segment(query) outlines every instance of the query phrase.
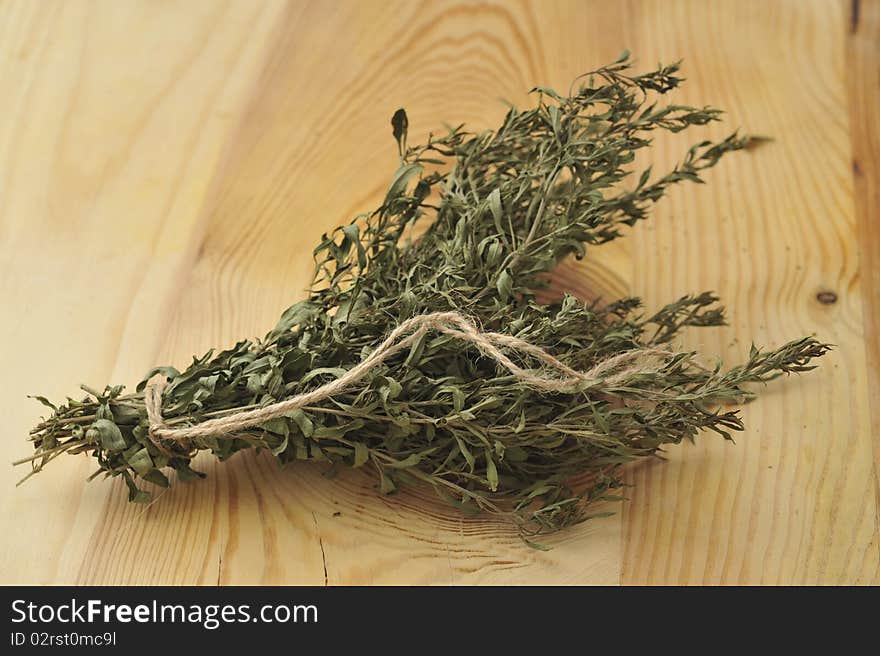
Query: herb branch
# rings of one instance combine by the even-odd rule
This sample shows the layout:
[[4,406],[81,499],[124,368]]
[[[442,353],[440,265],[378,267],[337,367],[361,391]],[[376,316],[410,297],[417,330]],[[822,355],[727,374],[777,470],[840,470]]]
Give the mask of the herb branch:
[[[228,349],[199,356],[184,370],[161,366],[148,372],[132,395],[115,385],[57,405],[39,396],[52,415],[30,431],[35,453],[16,464],[30,463],[31,475],[62,454],[90,454],[99,465],[95,475],[123,477],[133,502],[150,501],[140,481],[168,487],[170,470],[183,482],[205,476],[190,467],[195,454],[207,450],[223,461],[245,449],[267,450],[283,465],[309,460],[329,462],[331,473],[341,466],[373,468],[382,494],[409,483],[431,486],[440,497],[462,508],[496,514],[511,520],[526,537],[566,527],[594,516],[594,503],[617,498],[621,467],[709,429],[727,438],[744,427],[737,412],[726,407],[753,397],[751,385],[813,368],[810,363],[831,348],[808,336],[769,351],[753,347],[745,363],[725,371],[700,365],[696,353],[673,351],[671,343],[684,328],[723,325],[724,315],[712,293],[684,296],[651,315],[642,316],[638,299],[585,303],[569,295],[554,303],[540,304],[534,296],[561,260],[621,236],[621,228],[642,221],[673,184],[697,181],[726,154],[749,146],[750,138],[733,134],[718,142],[701,141],[682,154],[681,162],[665,174],[632,170],[637,151],[650,147],[652,131],[678,132],[719,120],[720,111],[659,102],[682,82],[677,63],[635,76],[627,52],[618,61],[578,78],[567,96],[538,86],[533,109],[510,109],[497,129],[473,134],[460,125],[416,145],[407,142],[408,117],[399,109],[391,120],[401,162],[381,206],[324,236],[314,251],[316,268],[308,297],[284,311],[277,325],[261,340],[242,340]],[[545,393],[529,388],[480,352],[448,335],[427,335],[377,368],[362,386],[238,434],[156,446],[149,438],[143,391],[147,380],[157,372],[168,377],[161,408],[168,426],[185,426],[285,399],[343,375],[375,347],[393,327],[420,313],[452,310],[473,318],[486,329],[509,334],[542,348],[572,368],[584,370],[630,349],[669,349],[671,355],[621,381],[568,393]],[[408,238],[415,224],[428,225],[419,239]]]

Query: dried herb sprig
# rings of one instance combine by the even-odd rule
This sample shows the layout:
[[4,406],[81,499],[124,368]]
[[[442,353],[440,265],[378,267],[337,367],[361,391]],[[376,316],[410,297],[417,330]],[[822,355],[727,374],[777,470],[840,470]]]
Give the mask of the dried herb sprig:
[[[784,373],[806,371],[829,347],[808,336],[766,353],[753,347],[746,363],[726,371],[701,366],[694,352],[670,351],[669,357],[622,380],[572,393],[544,393],[531,389],[477,350],[446,334],[427,335],[377,369],[366,384],[235,435],[155,444],[149,437],[143,393],[146,381],[157,372],[167,376],[162,409],[167,425],[184,426],[282,400],[345,374],[400,323],[421,313],[448,310],[467,315],[488,329],[513,335],[543,348],[571,367],[583,371],[623,351],[664,347],[685,327],[723,325],[724,317],[712,293],[683,297],[650,316],[639,314],[639,299],[586,303],[568,295],[556,303],[539,304],[534,293],[563,258],[620,236],[620,227],[641,221],[672,184],[696,181],[725,154],[746,147],[750,139],[734,134],[719,142],[702,141],[688,150],[679,165],[660,177],[631,171],[636,152],[649,146],[652,130],[676,132],[719,119],[718,109],[657,104],[657,98],[680,85],[678,63],[633,76],[627,52],[620,59],[579,79],[580,86],[568,95],[536,87],[537,105],[528,111],[510,109],[498,130],[472,134],[460,126],[417,146],[407,144],[408,117],[400,109],[391,120],[401,162],[380,207],[325,236],[315,250],[316,273],[307,299],[290,306],[264,340],[245,340],[224,351],[199,356],[182,372],[168,366],[150,370],[132,395],[115,385],[58,406],[38,396],[54,413],[33,430],[32,475],[61,453],[91,453],[100,465],[95,475],[123,476],[133,501],[147,502],[151,495],[138,487],[138,478],[165,487],[169,468],[183,481],[202,477],[189,465],[198,452],[208,450],[223,461],[244,448],[266,449],[284,465],[300,460],[328,461],[333,466],[372,467],[383,494],[408,481],[431,485],[442,498],[466,509],[488,511],[511,519],[525,536],[555,530],[590,518],[594,501],[613,498],[621,466],[709,429],[730,440],[730,432],[743,429],[738,413],[723,406],[751,398],[750,383],[766,382]],[[429,225],[420,238],[411,237],[417,223]]]

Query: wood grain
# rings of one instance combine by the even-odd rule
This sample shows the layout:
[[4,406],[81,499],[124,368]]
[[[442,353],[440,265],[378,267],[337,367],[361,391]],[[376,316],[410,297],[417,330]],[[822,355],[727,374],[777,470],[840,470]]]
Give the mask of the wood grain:
[[[594,250],[585,262],[567,264],[554,284],[587,296],[637,294],[652,308],[686,293],[715,289],[729,306],[730,327],[690,334],[684,343],[732,361],[746,354],[751,338],[769,347],[810,332],[838,345],[818,374],[777,383],[743,412],[749,429],[734,446],[710,437],[669,451],[669,462],[632,467],[630,500],[617,515],[553,536],[549,553],[530,550],[498,524],[463,519],[416,488],[390,499],[376,496],[371,478],[354,471],[329,481],[318,466],[280,470],[269,458],[247,454],[220,466],[205,458],[206,482],[173,488],[147,509],[128,504],[118,482],[83,483],[90,463],[70,457],[13,491],[17,471],[3,473],[0,582],[297,584],[440,583],[864,583],[880,581],[878,446],[872,438],[871,403],[877,401],[877,138],[877,3],[862,2],[855,26],[850,2],[250,2],[69,1],[0,3],[0,90],[7,101],[0,128],[0,282],[6,321],[0,322],[6,426],[1,449],[8,462],[28,448],[22,439],[40,411],[24,394],[65,395],[85,383],[134,382],[154,363],[186,363],[191,355],[264,332],[309,280],[311,250],[321,233],[378,203],[397,161],[387,119],[397,106],[407,107],[413,140],[447,122],[491,127],[506,111],[501,98],[522,104],[535,83],[566,88],[573,77],[631,48],[644,64],[685,58],[687,83],[676,100],[729,109],[726,123],[704,130],[713,137],[739,126],[777,139],[770,145],[732,157],[710,175],[710,185],[678,189],[626,239]],[[687,142],[658,138],[653,158],[658,167],[675,161]],[[818,301],[819,292],[835,292],[833,305]]]
[[[626,548],[624,582],[741,583],[793,583],[870,582],[877,573],[877,552],[873,456],[863,350],[865,343],[847,120],[848,102],[842,41],[849,18],[843,4],[818,2],[805,12],[804,3],[769,3],[759,14],[747,3],[717,4],[705,29],[675,30],[693,20],[701,3],[640,5],[641,48],[648,61],[673,58],[676,52],[717,51],[724,57],[691,57],[684,97],[690,102],[707,101],[729,110],[727,124],[709,131],[716,136],[736,125],[774,137],[775,142],[732,160],[710,174],[706,189],[678,189],[659,205],[653,221],[635,232],[634,289],[651,307],[684,291],[717,290],[729,309],[730,329],[691,332],[686,343],[731,361],[743,358],[751,342],[775,346],[797,335],[815,333],[838,346],[820,373],[772,386],[762,400],[742,411],[749,430],[736,447],[710,438],[669,453],[669,463],[631,469],[633,500],[626,508]],[[838,301],[827,305],[817,299],[822,291],[833,291]],[[657,144],[662,157],[668,145]]]
[[870,336],[865,341],[865,354],[868,372],[869,393],[873,401],[871,405],[871,433],[874,437],[875,488],[876,508],[880,512],[880,402],[880,298],[880,64],[880,2],[867,2],[853,1],[850,11],[850,28],[847,40],[848,80],[851,140],[853,152],[852,163],[860,261],[865,335]]

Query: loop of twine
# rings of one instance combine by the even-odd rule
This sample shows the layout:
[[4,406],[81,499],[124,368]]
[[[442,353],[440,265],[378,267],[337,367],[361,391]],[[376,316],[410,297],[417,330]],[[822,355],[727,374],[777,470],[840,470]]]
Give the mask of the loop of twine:
[[[485,355],[492,358],[511,372],[517,379],[533,388],[550,392],[568,391],[577,386],[581,388],[602,382],[613,385],[621,382],[634,374],[647,371],[647,359],[670,357],[670,352],[657,349],[640,349],[624,352],[607,359],[585,372],[575,370],[539,347],[519,338],[499,333],[481,331],[469,320],[457,312],[436,312],[412,317],[399,325],[366,357],[342,376],[315,389],[272,404],[205,421],[195,425],[178,428],[169,427],[162,418],[162,393],[167,381],[165,374],[155,374],[146,385],[144,398],[149,424],[149,434],[155,445],[165,451],[158,439],[180,442],[197,438],[226,436],[283,416],[292,411],[327,399],[346,390],[391,356],[414,343],[427,332],[432,330],[458,338],[475,346]],[[502,351],[501,347],[533,356],[563,376],[544,375],[522,369]]]

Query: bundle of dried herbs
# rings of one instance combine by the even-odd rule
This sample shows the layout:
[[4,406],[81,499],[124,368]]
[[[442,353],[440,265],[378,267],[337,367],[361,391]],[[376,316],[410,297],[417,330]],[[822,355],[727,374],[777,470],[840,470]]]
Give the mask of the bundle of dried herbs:
[[[725,154],[748,146],[750,139],[733,134],[719,143],[704,141],[687,150],[680,164],[664,175],[631,171],[636,152],[649,146],[652,131],[677,132],[718,120],[719,110],[657,103],[658,97],[679,86],[678,64],[635,76],[626,52],[619,60],[580,78],[568,96],[538,87],[536,107],[526,111],[511,108],[497,130],[471,134],[461,126],[414,146],[407,142],[407,115],[400,109],[391,120],[401,162],[380,207],[325,236],[315,250],[316,273],[307,298],[286,310],[267,337],[198,357],[182,372],[170,366],[152,369],[131,395],[114,385],[57,406],[37,396],[53,413],[33,430],[32,474],[63,453],[90,453],[99,463],[95,475],[122,476],[135,502],[151,499],[138,481],[169,486],[168,470],[184,481],[204,476],[190,467],[197,453],[208,450],[223,461],[243,449],[266,449],[283,465],[308,459],[329,462],[328,474],[343,466],[372,468],[382,494],[410,482],[432,486],[438,495],[462,507],[507,516],[526,536],[558,529],[590,518],[594,501],[615,498],[621,466],[709,429],[730,440],[730,432],[744,428],[736,411],[725,407],[752,397],[748,384],[768,382],[782,373],[806,371],[829,347],[808,336],[767,352],[753,347],[745,363],[726,371],[701,365],[693,352],[673,350],[670,342],[685,326],[718,326],[725,321],[712,293],[682,297],[653,314],[641,314],[638,298],[586,303],[569,295],[551,304],[538,303],[535,293],[562,259],[618,237],[622,225],[633,226],[674,183],[696,181]],[[146,382],[158,372],[168,378],[160,400],[166,426],[184,427],[277,402],[342,377],[382,342],[392,328],[415,316],[436,311],[456,312],[487,330],[513,336],[540,348],[573,369],[584,372],[623,352],[667,350],[652,364],[583,388],[549,392],[532,387],[474,346],[450,334],[428,331],[374,369],[358,384],[327,399],[238,432],[179,441],[151,439],[144,399]],[[511,354],[521,367],[541,372],[545,365],[526,354]],[[414,238],[415,225],[428,226]]]

